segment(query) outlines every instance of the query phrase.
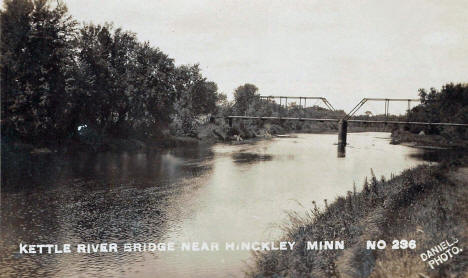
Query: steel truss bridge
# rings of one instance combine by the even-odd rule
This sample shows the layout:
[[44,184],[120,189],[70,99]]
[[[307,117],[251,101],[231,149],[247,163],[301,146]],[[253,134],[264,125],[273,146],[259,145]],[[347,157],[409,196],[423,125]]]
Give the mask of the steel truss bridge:
[[[291,121],[328,122],[338,123],[338,157],[345,157],[345,152],[348,123],[369,123],[382,124],[405,125],[441,126],[468,127],[468,124],[462,123],[438,122],[427,122],[403,121],[387,120],[389,115],[389,108],[390,102],[406,102],[408,106],[408,113],[411,107],[411,102],[419,102],[419,99],[384,98],[363,98],[351,111],[341,118],[310,118],[271,116],[228,116],[226,117],[229,122],[229,125],[232,126],[234,120],[272,120]],[[386,120],[373,120],[351,119],[363,105],[369,101],[384,102],[385,106],[385,116]],[[337,111],[325,97],[306,97],[300,96],[296,97],[286,96],[260,96],[260,99],[274,101],[281,107],[288,107],[288,99],[299,100],[299,106],[306,107],[307,103],[307,100],[321,100],[330,111]],[[274,100],[279,100],[279,103],[278,103]]]

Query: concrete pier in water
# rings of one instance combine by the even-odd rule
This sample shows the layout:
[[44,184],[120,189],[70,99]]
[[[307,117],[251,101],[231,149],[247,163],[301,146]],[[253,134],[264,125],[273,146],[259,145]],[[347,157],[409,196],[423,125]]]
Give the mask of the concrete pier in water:
[[338,124],[338,157],[345,157],[346,153],[347,135],[347,128],[348,122],[345,120],[340,120]]

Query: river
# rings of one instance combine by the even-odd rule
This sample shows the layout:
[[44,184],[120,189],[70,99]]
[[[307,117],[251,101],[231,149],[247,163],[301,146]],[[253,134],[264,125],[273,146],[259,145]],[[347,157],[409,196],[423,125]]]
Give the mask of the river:
[[420,159],[421,150],[400,145],[389,145],[389,133],[349,133],[346,158],[337,158],[336,134],[298,134],[296,138],[277,138],[239,145],[217,144],[207,147],[179,148],[162,152],[81,154],[69,157],[54,155],[38,155],[23,162],[16,173],[5,173],[15,190],[1,190],[0,276],[15,277],[241,277],[251,258],[250,251],[187,251],[127,252],[85,254],[73,252],[69,254],[19,254],[19,243],[46,244],[116,243],[120,246],[126,243],[173,242],[177,243],[198,241],[217,242],[222,246],[227,242],[271,241],[281,236],[281,225],[287,223],[287,211],[303,212],[313,207],[312,200],[322,207],[325,199],[331,202],[337,197],[353,189],[353,181],[360,190],[366,176],[370,176],[371,168],[378,178],[383,175],[387,177],[425,162]]

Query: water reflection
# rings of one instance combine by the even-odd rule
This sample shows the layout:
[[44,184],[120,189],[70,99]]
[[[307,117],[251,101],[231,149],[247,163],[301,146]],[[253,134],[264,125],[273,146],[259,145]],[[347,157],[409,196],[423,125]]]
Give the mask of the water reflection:
[[239,152],[241,153],[234,153],[232,156],[233,160],[238,163],[251,163],[259,161],[268,161],[273,159],[273,156],[268,154],[262,154],[243,152]]
[[455,162],[460,159],[463,159],[466,155],[463,150],[449,149],[429,149],[425,151],[412,154],[411,153],[411,157],[416,159],[421,160],[432,162],[439,162],[448,161]]
[[216,145],[210,148],[181,148],[167,152],[82,154],[72,157],[49,155],[34,156],[24,165],[2,175],[7,186],[2,186],[1,205],[0,268],[5,276],[74,277],[90,276],[109,277],[125,276],[136,277],[214,277],[240,277],[246,260],[250,258],[250,252],[227,252],[113,253],[49,255],[21,255],[17,253],[19,243],[86,243],[113,242],[121,244],[128,242],[195,241],[252,241],[271,240],[281,235],[278,225],[286,218],[285,211],[292,210],[302,211],[311,207],[312,200],[322,203],[324,198],[331,200],[351,189],[354,180],[359,185],[372,168],[377,175],[390,175],[422,162],[413,156],[420,154],[420,150],[392,145],[378,133],[349,134],[347,156],[344,160],[336,157],[336,135],[303,134],[295,138],[281,138],[244,145]]
[[[37,274],[43,276],[70,270],[66,268],[62,269],[63,263],[72,264],[76,274],[83,272],[90,273],[94,271],[113,277],[113,271],[102,273],[98,269],[120,269],[123,263],[142,261],[141,255],[127,256],[122,254],[52,255],[32,256],[17,254],[19,243],[43,244],[54,243],[69,243],[73,245],[80,243],[114,242],[118,243],[146,241],[151,242],[160,241],[175,218],[185,213],[178,204],[180,196],[187,197],[199,184],[197,177],[211,170],[210,160],[214,154],[208,149],[191,148],[161,153],[122,153],[80,154],[74,157],[68,157],[49,155],[31,157],[32,163],[17,169],[19,173],[8,173],[6,179],[9,183],[2,189],[2,207],[1,214],[2,224],[0,242],[0,266],[3,274],[12,276]],[[9,179],[10,174],[17,179]],[[54,267],[59,262],[61,266]]]
[[[107,152],[103,153],[81,153],[74,155],[59,155],[53,154],[31,155],[20,157],[21,165],[5,165],[4,169],[8,174],[2,176],[2,191],[29,190],[44,187],[50,190],[50,186],[85,185],[90,183],[94,186],[125,184],[129,183],[150,186],[154,186],[156,181],[166,183],[186,175],[192,175],[207,165],[199,162],[211,159],[214,154],[207,148],[187,148],[162,152],[130,153],[126,152],[118,153]],[[13,160],[5,164],[16,164]]]

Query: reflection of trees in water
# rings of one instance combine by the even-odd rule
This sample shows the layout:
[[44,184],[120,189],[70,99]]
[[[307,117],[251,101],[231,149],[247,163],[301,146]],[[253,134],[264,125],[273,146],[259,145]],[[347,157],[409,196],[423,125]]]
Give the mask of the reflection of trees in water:
[[241,163],[249,163],[259,161],[269,161],[273,159],[273,156],[268,154],[249,153],[245,152],[241,152],[239,153],[234,153],[232,156],[234,162]]
[[[31,244],[44,244],[55,243],[59,238],[60,230],[56,228],[59,226],[59,217],[57,214],[57,196],[54,194],[42,194],[36,191],[27,191],[22,194],[14,193],[15,194],[2,193],[2,207],[1,212],[2,226],[0,236],[0,268],[3,275],[14,277],[24,277],[37,275],[39,277],[45,277],[45,271],[55,272],[56,266],[56,262],[60,259],[59,255],[39,255],[41,254],[24,255],[18,254],[20,243]],[[48,265],[47,269],[42,268],[43,265]]]
[[451,162],[452,164],[457,162],[457,161],[461,159],[465,159],[466,155],[466,151],[462,150],[458,150],[452,149],[454,150],[444,149],[436,149],[432,150],[426,150],[416,153],[410,154],[410,157],[425,161],[436,162]]
[[[29,169],[18,169],[18,172],[35,168],[25,179],[25,189],[20,192],[6,192],[2,194],[2,234],[0,238],[0,268],[14,276],[26,276],[37,275],[41,276],[60,275],[59,271],[91,273],[98,272],[101,277],[102,268],[119,270],[122,264],[141,260],[144,254],[132,253],[121,253],[22,255],[16,254],[20,242],[32,244],[58,244],[69,243],[75,246],[80,243],[117,243],[154,242],[162,241],[167,230],[174,226],[187,213],[180,208],[185,198],[189,197],[203,175],[212,168],[206,161],[214,157],[210,150],[195,148],[191,150],[176,150],[164,153],[108,153],[80,155],[72,158],[45,156],[32,160]],[[91,261],[95,267],[88,268]],[[169,173],[168,168],[174,169]],[[38,184],[45,186],[39,188]]]
[[47,154],[35,155],[28,154],[16,155],[12,157],[2,158],[2,190],[13,191],[31,190],[38,187],[48,188],[52,186],[64,185],[84,181],[96,181],[97,185],[102,184],[134,184],[152,186],[157,182],[164,180],[170,182],[178,178],[192,175],[192,168],[202,167],[197,163],[213,157],[213,153],[209,148],[201,147],[193,147],[191,148],[179,148],[163,152],[150,151],[142,153],[131,153],[127,152],[115,153],[110,152],[100,153],[81,153],[70,155]]

